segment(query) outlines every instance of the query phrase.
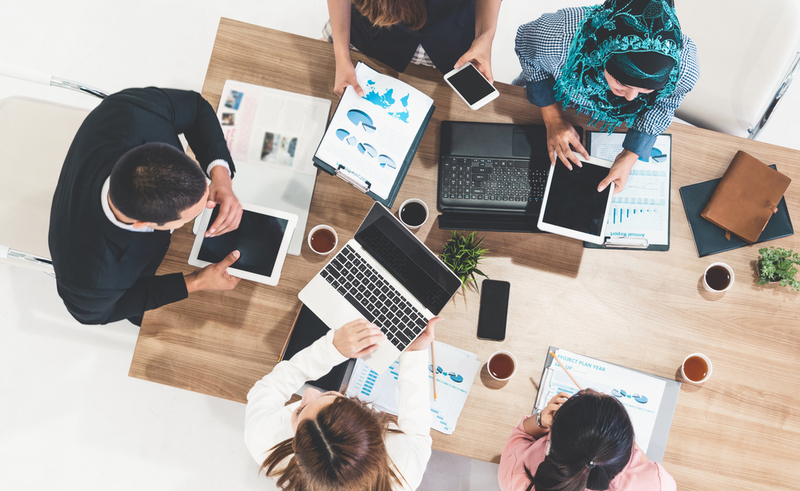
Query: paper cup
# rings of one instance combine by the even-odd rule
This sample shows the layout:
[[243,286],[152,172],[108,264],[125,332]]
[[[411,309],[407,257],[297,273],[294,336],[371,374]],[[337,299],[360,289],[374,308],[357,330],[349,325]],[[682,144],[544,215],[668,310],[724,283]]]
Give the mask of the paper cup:
[[[703,285],[706,290],[713,293],[719,293],[727,291],[733,286],[735,277],[734,273],[731,267],[725,263],[721,262],[715,262],[708,266],[705,271],[703,275]],[[718,266],[722,267],[726,269],[730,277],[728,284],[725,288],[721,289],[716,289],[709,285],[707,280],[709,271],[712,267],[713,268]]]
[[487,369],[491,377],[499,381],[507,381],[517,372],[517,360],[511,352],[503,350],[500,350],[491,355],[487,364]]
[[[681,366],[681,375],[684,380],[692,384],[698,385],[703,383],[709,379],[711,375],[713,370],[713,366],[710,359],[705,355],[701,353],[692,353],[685,358]],[[706,363],[707,367],[707,371],[705,376],[699,380],[694,380],[686,375],[686,367],[687,361],[693,358],[698,358]]]
[[[322,224],[316,226],[312,228],[308,235],[308,244],[312,251],[320,255],[326,255],[335,250],[338,243],[338,235],[335,230],[331,227],[327,225]],[[320,244],[313,241],[312,239],[315,238],[315,233],[321,230],[325,230],[331,232],[333,236],[333,244],[327,251],[317,250],[320,249]],[[320,240],[317,237],[317,242]]]
[[[427,220],[429,216],[429,211],[428,207],[425,202],[416,198],[408,199],[402,203],[398,211],[398,216],[401,221],[408,229],[413,231],[419,229]],[[424,209],[424,219],[420,222],[415,224],[407,222],[408,216],[404,216],[404,210],[406,210],[406,206],[413,203],[417,203],[421,205]]]

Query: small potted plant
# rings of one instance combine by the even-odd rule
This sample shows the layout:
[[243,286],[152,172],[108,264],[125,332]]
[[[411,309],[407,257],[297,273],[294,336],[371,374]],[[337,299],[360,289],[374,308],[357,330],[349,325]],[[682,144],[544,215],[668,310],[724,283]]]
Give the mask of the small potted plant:
[[475,237],[476,231],[468,235],[460,234],[454,230],[451,238],[445,246],[441,258],[444,263],[458,276],[461,281],[464,290],[471,282],[475,284],[477,290],[479,291],[477,280],[475,274],[488,278],[489,277],[478,269],[479,260],[490,250],[480,247],[484,238],[476,239]]
[[759,275],[758,285],[765,285],[770,282],[778,282],[782,286],[788,286],[794,291],[800,290],[800,280],[795,279],[795,275],[798,271],[795,266],[800,265],[800,255],[792,250],[786,250],[782,248],[771,247],[759,249],[758,271]]

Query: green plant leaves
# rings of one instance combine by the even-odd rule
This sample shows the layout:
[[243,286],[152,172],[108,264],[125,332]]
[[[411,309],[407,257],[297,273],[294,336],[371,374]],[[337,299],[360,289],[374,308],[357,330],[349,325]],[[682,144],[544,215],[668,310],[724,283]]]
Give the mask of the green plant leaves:
[[778,281],[781,286],[788,286],[794,291],[800,291],[800,280],[796,280],[795,276],[798,271],[795,266],[800,264],[800,254],[781,248],[772,247],[759,249],[760,258],[758,263],[759,275],[758,285],[764,285],[772,281]]
[[465,235],[454,230],[451,238],[445,246],[441,255],[442,261],[460,278],[464,290],[470,283],[474,283],[477,289],[479,289],[475,274],[488,278],[489,277],[477,268],[480,260],[490,250],[480,247],[484,238],[476,239],[476,232]]

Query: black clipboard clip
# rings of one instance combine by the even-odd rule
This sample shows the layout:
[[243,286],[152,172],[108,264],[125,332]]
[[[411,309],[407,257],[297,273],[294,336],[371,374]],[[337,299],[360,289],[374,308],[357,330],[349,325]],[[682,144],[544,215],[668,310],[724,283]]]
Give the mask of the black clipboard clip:
[[602,245],[606,248],[627,249],[647,249],[649,245],[647,238],[611,237],[607,237]]
[[367,193],[370,189],[371,183],[365,180],[356,174],[350,171],[343,165],[339,164],[335,172],[335,175],[347,183],[359,190],[363,193]]

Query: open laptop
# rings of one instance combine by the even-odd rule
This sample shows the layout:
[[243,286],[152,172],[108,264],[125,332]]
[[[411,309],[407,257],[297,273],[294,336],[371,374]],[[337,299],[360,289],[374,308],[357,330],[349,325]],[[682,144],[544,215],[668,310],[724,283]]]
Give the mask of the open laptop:
[[375,352],[363,358],[370,367],[380,373],[390,366],[426,327],[428,321],[439,313],[461,285],[459,278],[386,208],[376,201],[358,229],[355,235],[298,294],[300,300],[330,328],[336,329],[353,320],[364,318],[376,324],[386,336]]
[[[442,214],[438,218],[439,229],[447,229],[516,232],[540,232],[536,225],[550,167],[550,159],[547,153],[546,127],[542,125],[524,125],[472,122],[443,121],[441,125],[441,139],[437,207]],[[580,135],[582,129],[576,128]]]

